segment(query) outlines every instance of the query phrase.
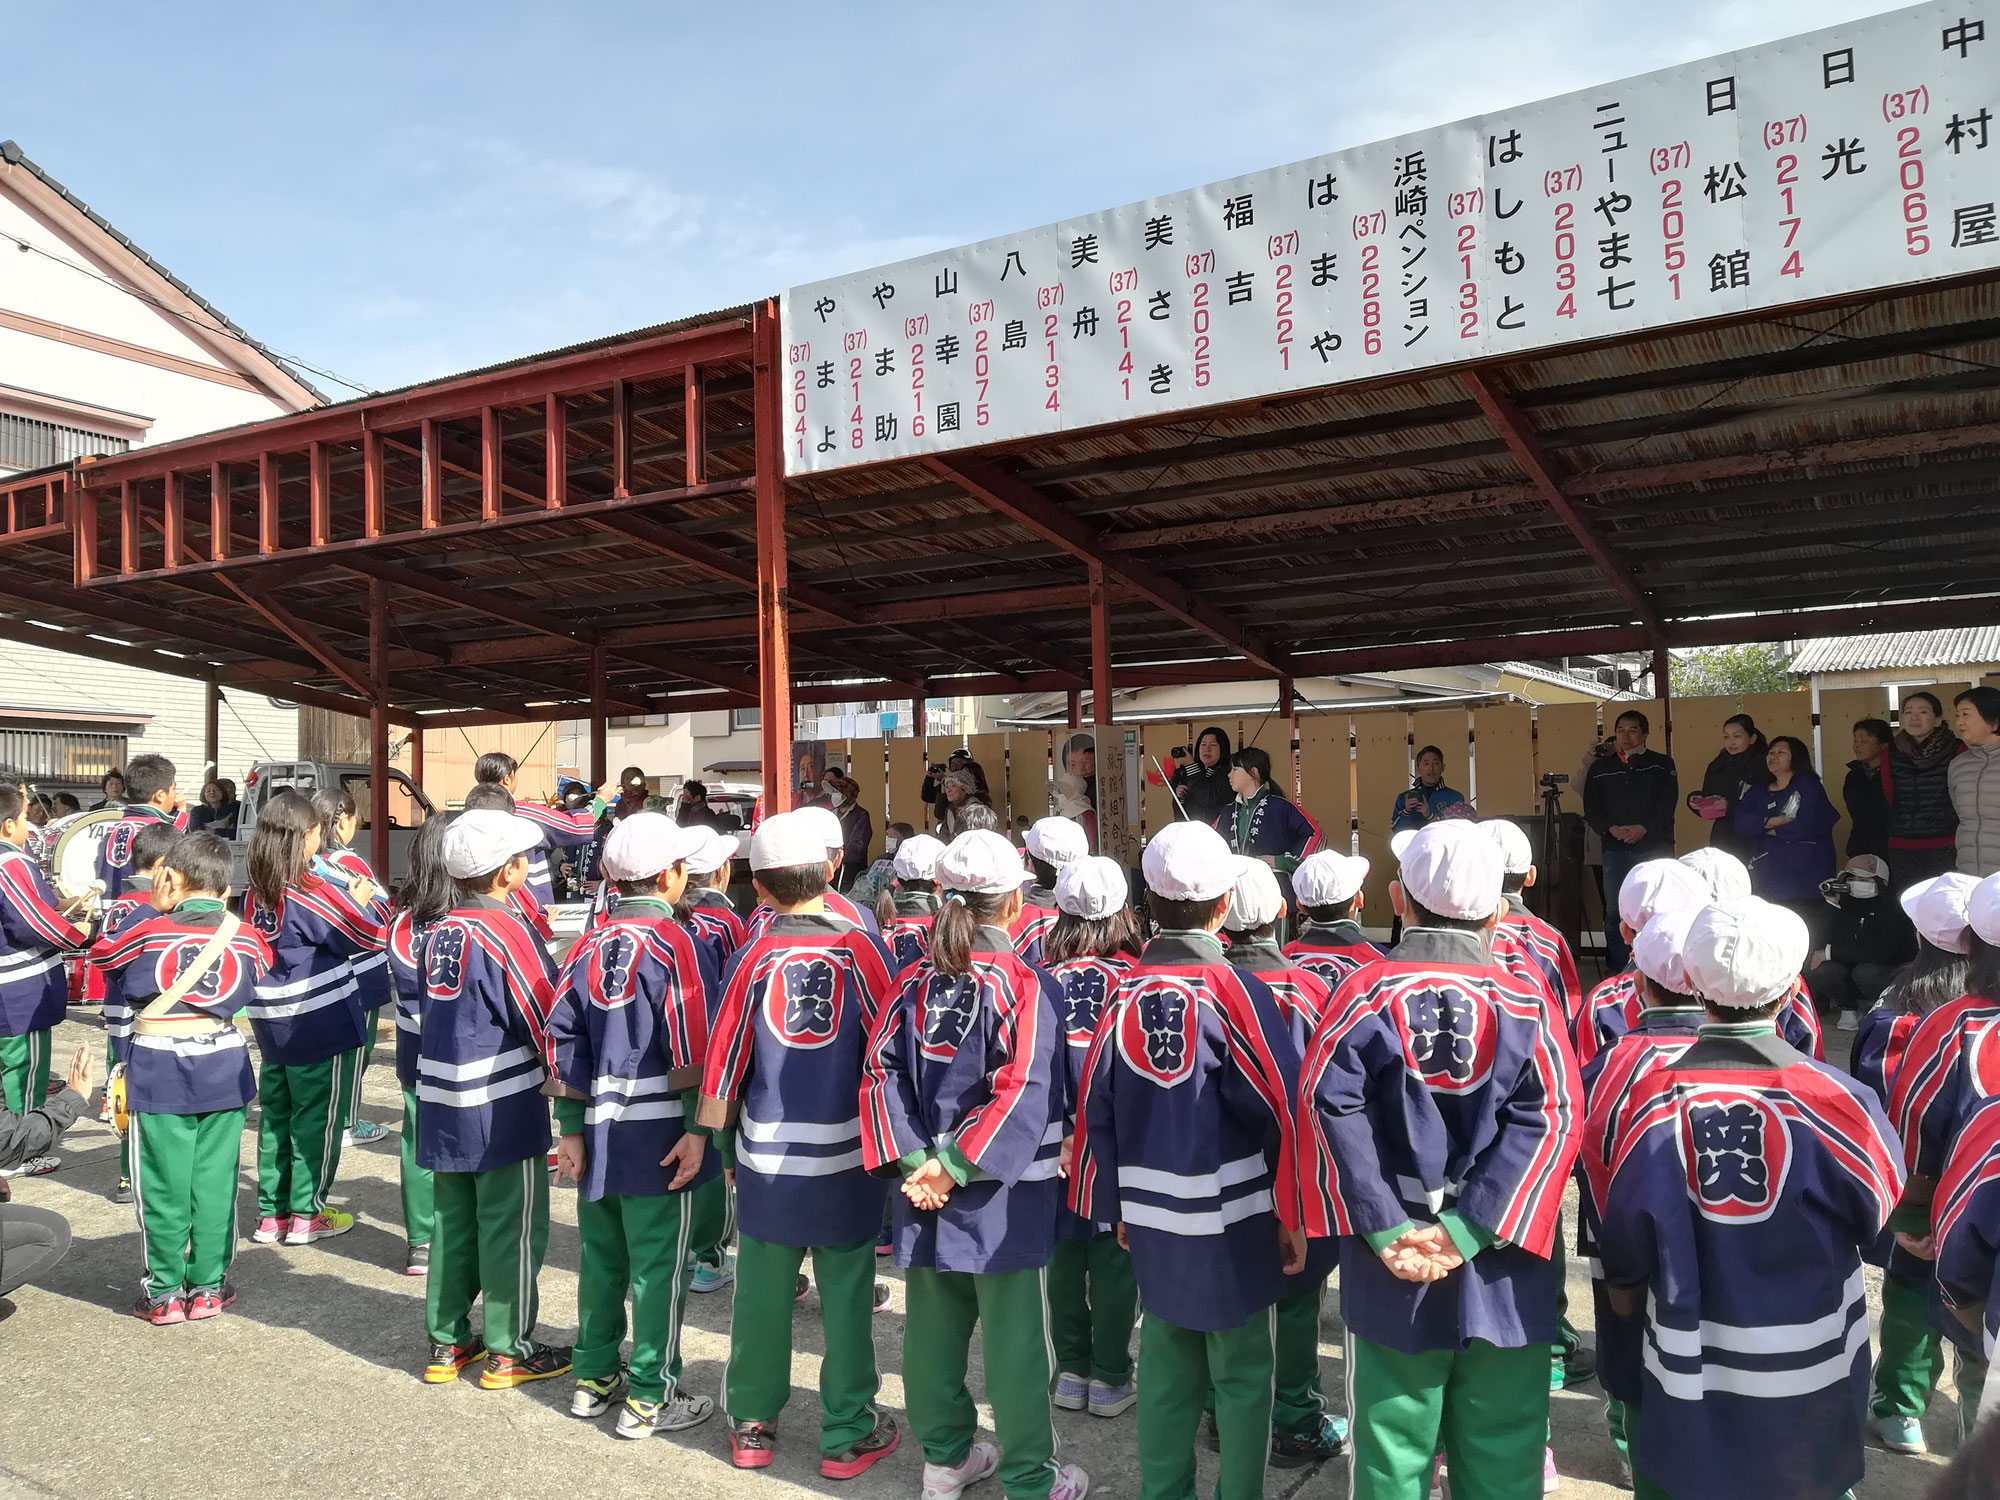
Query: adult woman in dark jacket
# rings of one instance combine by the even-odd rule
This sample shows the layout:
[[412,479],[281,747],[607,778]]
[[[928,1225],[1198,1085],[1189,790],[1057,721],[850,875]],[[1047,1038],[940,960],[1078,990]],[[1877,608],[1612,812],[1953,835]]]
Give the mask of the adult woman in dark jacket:
[[1169,785],[1187,819],[1212,824],[1233,801],[1235,795],[1229,784],[1229,766],[1232,750],[1230,738],[1221,727],[1212,725],[1203,729],[1195,742],[1193,759],[1175,768]]
[[1853,724],[1852,743],[1855,759],[1849,762],[1842,794],[1850,827],[1845,852],[1850,859],[1862,855],[1874,855],[1887,860],[1889,847],[1889,808],[1883,784],[1882,765],[1895,733],[1885,719],[1865,718]]
[[1752,891],[1767,900],[1793,908],[1818,932],[1827,909],[1819,886],[1834,874],[1836,863],[1831,834],[1839,817],[1811,765],[1809,749],[1798,738],[1781,735],[1772,741],[1766,758],[1772,780],[1768,786],[1749,788],[1737,806],[1736,827],[1751,848]]
[[1944,720],[1941,701],[1927,690],[1906,694],[1901,701],[1901,724],[1879,766],[1888,810],[1888,853],[1894,892],[1955,869],[1957,817],[1949,791],[1949,766],[1962,744]]
[[1736,812],[1747,790],[1768,785],[1773,778],[1766,762],[1770,745],[1749,714],[1735,714],[1724,722],[1721,749],[1706,768],[1700,790],[1689,794],[1686,804],[1699,815],[1710,819],[1710,844],[1748,861],[1752,853],[1752,840],[1743,835],[1736,826]]
[[202,788],[199,805],[190,811],[188,832],[207,831],[225,839],[236,839],[238,831],[240,808],[234,782],[227,779],[210,779]]

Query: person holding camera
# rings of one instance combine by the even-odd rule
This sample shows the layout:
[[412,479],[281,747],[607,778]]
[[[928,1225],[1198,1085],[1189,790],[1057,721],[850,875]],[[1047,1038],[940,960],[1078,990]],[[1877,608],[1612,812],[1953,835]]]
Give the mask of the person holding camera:
[[1466,818],[1472,816],[1471,809],[1462,793],[1445,785],[1443,780],[1445,763],[1443,751],[1435,745],[1426,745],[1416,753],[1414,782],[1408,790],[1398,795],[1392,809],[1391,833],[1419,829],[1440,818]]
[[1220,726],[1211,725],[1203,729],[1192,746],[1175,747],[1171,755],[1172,770],[1168,784],[1181,816],[1187,819],[1212,824],[1232,804],[1235,794],[1230,785],[1229,774],[1232,748],[1229,736]]
[[1626,874],[1637,864],[1649,858],[1671,857],[1674,850],[1674,823],[1679,802],[1677,770],[1671,758],[1646,748],[1650,725],[1645,714],[1635,709],[1617,715],[1612,736],[1597,745],[1583,788],[1584,817],[1603,840],[1602,888],[1604,895],[1607,974],[1624,969],[1630,952],[1618,925],[1618,894]]

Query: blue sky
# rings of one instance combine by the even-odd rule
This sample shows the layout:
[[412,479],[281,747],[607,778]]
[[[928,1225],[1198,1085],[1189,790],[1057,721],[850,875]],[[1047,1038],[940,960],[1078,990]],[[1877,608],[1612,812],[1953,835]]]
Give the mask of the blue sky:
[[1886,10],[1879,0],[1515,0],[1150,3],[871,4],[455,3],[272,5],[11,0],[6,9],[7,87],[0,94],[0,133],[262,341],[368,387],[384,388],[751,299],[799,283]]

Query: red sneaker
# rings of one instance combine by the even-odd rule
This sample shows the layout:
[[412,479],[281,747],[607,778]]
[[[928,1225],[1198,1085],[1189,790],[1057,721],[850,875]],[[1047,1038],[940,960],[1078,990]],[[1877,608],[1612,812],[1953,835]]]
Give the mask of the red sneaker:
[[187,1299],[185,1316],[188,1321],[197,1321],[215,1317],[236,1301],[236,1294],[232,1286],[226,1283],[219,1287],[197,1290]]
[[170,1292],[153,1299],[142,1299],[133,1306],[132,1311],[134,1315],[156,1327],[176,1325],[186,1321],[187,1314],[185,1301],[179,1292]]
[[745,1421],[732,1423],[729,1435],[731,1463],[738,1468],[761,1468],[771,1466],[776,1438],[775,1424]]
[[857,1477],[897,1449],[900,1437],[899,1429],[893,1418],[880,1416],[873,1431],[846,1451],[836,1456],[822,1457],[820,1471],[823,1477],[842,1480]]

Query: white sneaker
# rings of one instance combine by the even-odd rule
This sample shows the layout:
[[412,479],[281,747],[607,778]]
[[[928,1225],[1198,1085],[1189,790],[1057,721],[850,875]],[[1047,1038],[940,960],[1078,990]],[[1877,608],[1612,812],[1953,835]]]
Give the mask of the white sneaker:
[[1837,1030],[1844,1032],[1852,1032],[1858,1030],[1860,1019],[1859,1012],[1852,1010],[1845,1010],[1840,1013],[1837,1023]]
[[7,1169],[0,1169],[0,1178],[31,1177],[47,1175],[56,1171],[60,1165],[61,1158],[53,1155],[40,1155],[28,1159],[16,1167]]
[[1064,1465],[1058,1471],[1049,1493],[1049,1500],[1084,1500],[1090,1489],[1089,1475],[1080,1467],[1075,1465]]
[[991,1476],[997,1468],[999,1453],[995,1444],[987,1442],[975,1442],[965,1458],[958,1466],[952,1467],[924,1463],[922,1492],[923,1500],[953,1500],[967,1486]]
[[1091,1383],[1085,1376],[1061,1371],[1057,1378],[1056,1386],[1052,1394],[1052,1401],[1056,1407],[1067,1410],[1083,1410],[1088,1403]]

